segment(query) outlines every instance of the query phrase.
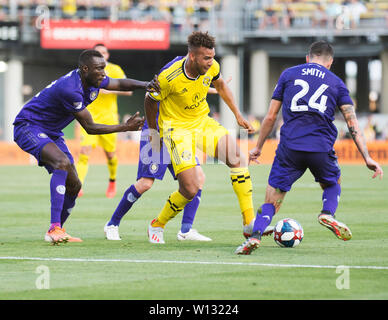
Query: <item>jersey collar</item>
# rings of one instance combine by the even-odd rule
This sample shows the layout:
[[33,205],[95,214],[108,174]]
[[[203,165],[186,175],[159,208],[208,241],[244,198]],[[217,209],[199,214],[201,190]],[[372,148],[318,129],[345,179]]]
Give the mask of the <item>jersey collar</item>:
[[186,72],[185,69],[186,62],[187,60],[187,56],[184,60],[183,65],[182,63],[182,68],[183,72],[187,79],[194,81],[198,79],[201,76],[199,75],[195,78],[189,77]]

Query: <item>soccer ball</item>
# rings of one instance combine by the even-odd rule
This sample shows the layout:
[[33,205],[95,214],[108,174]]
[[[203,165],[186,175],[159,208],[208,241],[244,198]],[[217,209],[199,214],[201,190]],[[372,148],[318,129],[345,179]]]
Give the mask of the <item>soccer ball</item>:
[[274,239],[277,244],[282,247],[295,247],[299,245],[302,240],[304,235],[302,226],[295,220],[288,218],[281,220],[275,225],[274,234]]

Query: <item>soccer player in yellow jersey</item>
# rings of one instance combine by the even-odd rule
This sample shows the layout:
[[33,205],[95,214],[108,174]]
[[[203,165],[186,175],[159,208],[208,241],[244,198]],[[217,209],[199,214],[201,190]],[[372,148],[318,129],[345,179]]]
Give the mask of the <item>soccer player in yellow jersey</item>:
[[[109,172],[109,183],[106,192],[106,196],[109,198],[113,198],[116,193],[116,179],[118,163],[116,153],[117,133],[95,136],[97,135],[88,135],[85,130],[81,127],[81,147],[79,159],[76,166],[79,178],[83,185],[88,169],[89,158],[92,150],[96,145],[100,145],[104,150],[107,160],[107,164]],[[102,90],[102,89],[97,99],[87,107],[95,122],[111,125],[119,123],[117,99],[117,95],[132,95],[133,91],[123,92]],[[93,49],[101,53],[107,62],[105,70],[106,75],[112,78],[121,79],[126,77],[125,73],[119,65],[108,62],[109,56],[109,50],[102,44],[96,44]],[[83,189],[80,190],[79,197],[83,195]]]
[[[175,174],[179,183],[179,189],[170,195],[165,205],[157,217],[151,223],[148,228],[149,242],[154,243],[164,243],[163,234],[164,228],[168,221],[174,217],[194,198],[200,187],[200,180],[196,168],[196,147],[208,154],[221,160],[230,168],[230,173],[233,189],[238,199],[243,219],[243,232],[245,236],[251,235],[254,219],[254,214],[252,200],[252,185],[248,168],[248,161],[240,152],[235,140],[231,137],[227,130],[216,121],[208,116],[210,110],[206,99],[209,87],[212,84],[234,114],[239,125],[252,134],[254,130],[247,120],[243,118],[236,104],[232,93],[221,76],[219,64],[215,59],[215,39],[207,33],[193,32],[188,39],[188,52],[186,56],[176,58],[164,67],[158,77],[161,89],[159,94],[150,93],[146,95],[144,104],[147,121],[150,129],[150,139],[153,151],[161,147],[158,139],[162,138],[168,149]],[[158,124],[155,119],[159,110]]]

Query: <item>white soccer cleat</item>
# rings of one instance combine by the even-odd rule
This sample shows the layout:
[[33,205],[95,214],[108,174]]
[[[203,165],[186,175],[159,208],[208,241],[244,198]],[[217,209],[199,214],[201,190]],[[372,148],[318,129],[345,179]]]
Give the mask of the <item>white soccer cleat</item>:
[[106,239],[109,240],[116,240],[114,241],[123,240],[120,238],[119,231],[119,227],[114,225],[109,225],[108,227],[107,223],[104,227],[104,231]]
[[[250,224],[246,225],[243,226],[243,236],[247,239],[252,236],[254,223],[255,223],[255,219],[253,219]],[[274,231],[274,227],[272,226],[267,226],[264,231],[262,235],[262,236],[266,236],[271,235]]]
[[256,238],[252,237],[250,237],[241,245],[235,250],[235,254],[242,255],[250,255],[252,251],[253,251],[258,248],[260,244],[260,240]]
[[152,227],[152,221],[151,223],[148,227],[148,235],[149,241],[150,243],[163,244],[165,243],[163,238],[164,230],[162,227]]
[[183,234],[180,230],[177,235],[177,240],[182,241],[188,240],[191,241],[212,241],[212,239],[203,235],[202,235],[195,229],[190,229],[188,232],[184,233]]

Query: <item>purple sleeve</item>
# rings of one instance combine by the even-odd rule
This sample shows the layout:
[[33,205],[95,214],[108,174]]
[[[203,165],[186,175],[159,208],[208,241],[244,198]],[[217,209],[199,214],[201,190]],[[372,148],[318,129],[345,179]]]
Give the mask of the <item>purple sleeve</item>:
[[283,101],[283,93],[285,88],[286,80],[286,71],[284,71],[279,78],[279,79],[273,93],[272,98],[272,99],[280,101]]
[[78,112],[82,110],[86,107],[84,103],[84,100],[81,94],[78,92],[73,91],[64,89],[61,93],[61,99],[63,107],[70,113],[74,113]]
[[108,86],[110,79],[108,76],[105,76],[105,77],[102,81],[100,85],[100,88],[106,88]]
[[353,105],[353,102],[349,94],[349,91],[346,86],[343,82],[344,81],[340,80],[338,89],[337,104],[338,107],[344,105],[348,104]]

